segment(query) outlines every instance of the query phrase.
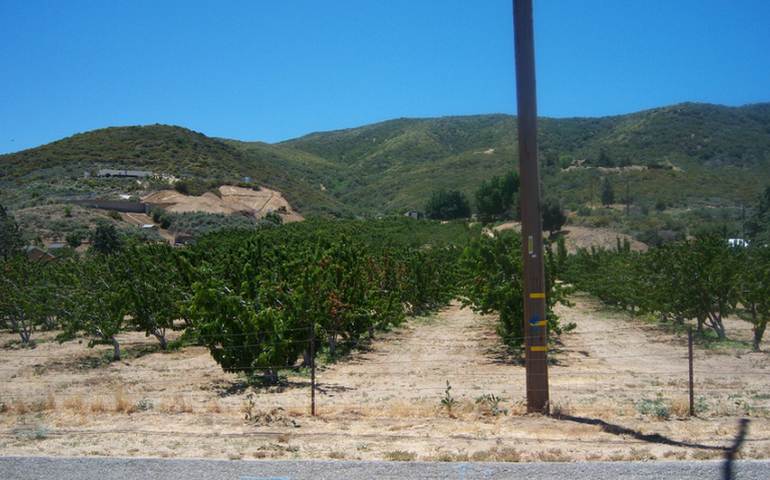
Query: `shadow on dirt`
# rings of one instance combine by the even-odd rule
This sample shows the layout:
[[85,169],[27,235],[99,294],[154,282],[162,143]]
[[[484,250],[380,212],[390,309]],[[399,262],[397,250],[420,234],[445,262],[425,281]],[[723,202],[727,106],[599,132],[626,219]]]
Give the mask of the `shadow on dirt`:
[[731,446],[715,446],[675,440],[659,434],[645,434],[633,429],[610,423],[600,419],[580,417],[569,415],[557,415],[552,418],[588,425],[599,426],[604,432],[616,435],[629,437],[646,442],[681,447],[724,452],[724,462],[722,468],[722,480],[734,480],[734,462],[747,434],[750,421],[746,419],[740,419],[738,427],[738,431]]

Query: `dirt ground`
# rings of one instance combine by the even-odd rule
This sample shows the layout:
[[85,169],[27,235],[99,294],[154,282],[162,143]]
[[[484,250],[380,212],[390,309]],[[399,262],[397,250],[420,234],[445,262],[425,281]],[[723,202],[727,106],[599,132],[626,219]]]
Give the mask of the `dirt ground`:
[[[633,251],[646,251],[649,246],[635,239],[629,235],[605,228],[599,228],[585,227],[573,225],[566,225],[562,230],[565,240],[565,245],[569,253],[575,253],[579,248],[589,249],[593,246],[599,248],[612,249],[616,248],[618,238],[622,241],[628,241]],[[513,229],[517,231],[521,231],[521,226],[520,222],[511,221],[495,226],[493,230],[498,231]]]
[[280,192],[261,186],[259,190],[225,185],[219,188],[219,195],[207,192],[200,196],[185,195],[173,190],[164,190],[152,193],[143,198],[144,203],[161,206],[172,213],[199,212],[229,214],[240,212],[248,212],[260,218],[273,211],[280,213],[285,222],[299,221],[304,218],[293,210],[291,206]]
[[[739,418],[749,418],[749,434],[740,454],[745,458],[770,458],[770,353],[748,353],[744,341],[750,337],[749,324],[729,320],[727,329],[734,341],[719,349],[696,345],[695,367],[697,418],[687,418],[687,338],[603,308],[589,298],[575,295],[572,306],[558,309],[563,322],[576,322],[576,330],[563,335],[551,354],[550,381],[553,410],[560,418],[525,414],[524,368],[506,356],[494,331],[494,317],[477,315],[455,304],[430,317],[413,319],[394,332],[380,335],[368,346],[333,364],[325,364],[318,372],[317,417],[309,416],[309,377],[305,374],[290,376],[283,386],[253,390],[232,374],[223,373],[204,348],[194,346],[162,354],[153,341],[137,333],[123,335],[125,360],[111,363],[106,360],[107,347],[88,348],[77,341],[56,343],[52,333],[39,334],[36,349],[19,349],[10,333],[0,335],[0,455],[94,455],[247,459],[276,458],[531,461],[681,459],[720,458],[736,434]],[[490,394],[503,398],[494,412],[494,402],[476,402],[479,397]],[[452,411],[441,404],[449,381]]]

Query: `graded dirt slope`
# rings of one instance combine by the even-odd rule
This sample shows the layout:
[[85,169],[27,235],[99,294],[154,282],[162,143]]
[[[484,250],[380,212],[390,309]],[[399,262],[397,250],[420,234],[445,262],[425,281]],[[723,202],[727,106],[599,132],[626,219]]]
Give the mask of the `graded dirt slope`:
[[280,192],[264,187],[257,190],[234,186],[225,185],[218,188],[219,195],[207,192],[200,196],[185,195],[174,190],[164,190],[152,193],[143,198],[144,202],[154,205],[160,206],[173,213],[197,212],[227,214],[245,212],[253,215],[257,218],[263,217],[270,212],[278,212],[287,222],[303,220],[302,216],[293,210],[291,206]]
[[[42,342],[35,350],[1,348],[0,399],[6,406],[0,417],[0,455],[99,455],[228,458],[279,458],[529,461],[688,459],[720,458],[723,446],[731,443],[739,416],[751,418],[750,433],[742,451],[744,458],[770,458],[770,365],[768,353],[719,352],[697,348],[695,363],[699,419],[686,418],[686,342],[680,337],[599,308],[590,298],[574,297],[575,306],[559,308],[563,321],[577,323],[577,331],[564,335],[553,352],[550,372],[553,409],[562,419],[525,415],[525,369],[507,356],[494,331],[495,319],[452,305],[435,316],[412,320],[396,331],[378,336],[370,346],[318,371],[317,417],[309,417],[309,376],[292,374],[285,385],[251,391],[235,375],[223,373],[203,347],[189,347],[169,353],[159,353],[154,343],[138,333],[122,334],[126,359],[121,362],[102,362],[102,355],[77,342]],[[501,397],[499,416],[476,399],[491,394]],[[665,406],[672,418],[662,419],[640,408],[651,403]],[[440,400],[452,397],[452,412]],[[734,335],[740,339],[748,336],[745,327]],[[2,346],[14,337],[4,334],[0,340]],[[257,421],[243,419],[247,409]]]
[[[598,248],[613,249],[616,247],[618,238],[621,242],[628,241],[633,251],[645,251],[649,248],[647,245],[626,234],[603,228],[595,228],[579,226],[567,225],[562,230],[565,240],[565,245],[569,253],[573,253],[582,248],[589,249],[593,246]],[[496,226],[492,230],[499,231],[512,229],[518,231],[522,230],[520,222],[507,222]]]

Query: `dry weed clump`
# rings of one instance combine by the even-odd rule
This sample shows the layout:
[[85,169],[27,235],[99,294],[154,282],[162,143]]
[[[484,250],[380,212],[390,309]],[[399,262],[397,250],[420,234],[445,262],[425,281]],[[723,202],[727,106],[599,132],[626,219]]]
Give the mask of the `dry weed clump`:
[[93,413],[103,413],[108,410],[107,406],[102,397],[95,397],[90,404],[90,411]]
[[685,417],[689,416],[689,398],[685,397],[677,397],[672,400],[670,410],[673,415],[677,417]]
[[129,414],[136,412],[137,408],[135,404],[127,397],[124,390],[122,386],[118,386],[115,392],[115,399],[114,411],[119,414],[120,412]]
[[206,407],[206,411],[209,413],[222,413],[223,410],[221,405],[218,401],[214,399],[209,402]]
[[69,397],[65,399],[63,404],[66,409],[71,411],[75,413],[85,413],[87,409],[86,403],[84,401],[82,395],[75,395]]
[[567,462],[571,460],[571,457],[560,449],[556,448],[550,448],[552,449],[544,450],[540,451],[533,454],[532,457],[535,461],[546,462]]
[[386,460],[393,461],[409,462],[415,460],[417,456],[414,452],[405,451],[401,450],[396,450],[383,453]]
[[555,417],[568,416],[572,415],[573,410],[572,405],[568,402],[554,402],[551,406],[551,415]]
[[161,403],[160,407],[160,411],[164,413],[172,414],[183,413],[193,413],[193,408],[191,403],[181,395],[177,395],[170,399],[165,400]]
[[472,461],[483,462],[521,462],[521,453],[514,448],[508,447],[494,447],[490,449],[474,452],[470,458]]
[[13,404],[13,409],[18,415],[22,415],[27,414],[30,410],[30,409],[26,403],[22,400],[18,399],[16,399]]

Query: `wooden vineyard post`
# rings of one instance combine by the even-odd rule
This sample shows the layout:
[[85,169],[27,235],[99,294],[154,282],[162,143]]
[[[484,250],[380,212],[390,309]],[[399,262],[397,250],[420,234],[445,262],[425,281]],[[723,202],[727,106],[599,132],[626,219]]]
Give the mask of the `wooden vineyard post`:
[[311,383],[311,416],[316,416],[316,375],[315,352],[315,326],[314,321],[311,326],[310,337],[310,344],[309,348],[310,352]]
[[688,351],[689,389],[689,416],[691,417],[695,416],[694,395],[694,381],[693,358],[693,336],[692,327],[688,327]]

